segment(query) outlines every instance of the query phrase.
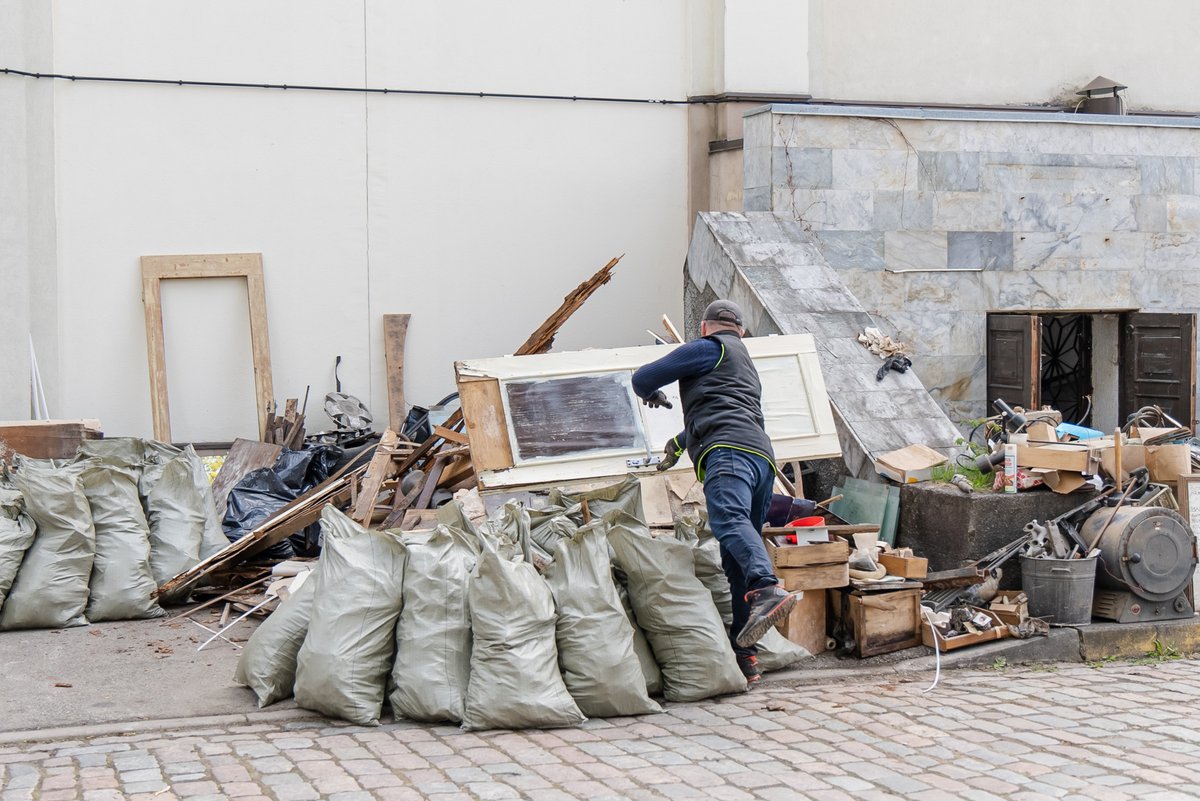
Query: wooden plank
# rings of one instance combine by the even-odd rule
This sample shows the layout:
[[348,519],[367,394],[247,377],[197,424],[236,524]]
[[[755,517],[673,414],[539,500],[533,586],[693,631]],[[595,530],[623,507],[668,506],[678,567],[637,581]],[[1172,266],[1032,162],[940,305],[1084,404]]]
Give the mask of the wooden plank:
[[404,387],[404,355],[407,331],[411,314],[383,314],[383,342],[388,395],[389,427],[396,432],[402,431],[407,415]]
[[74,457],[82,440],[102,437],[98,420],[53,420],[49,421],[24,421],[0,422],[0,458],[7,460],[5,452],[9,450],[33,458],[44,458],[65,459]]
[[159,277],[147,275],[147,258],[142,258],[144,319],[146,331],[152,424],[155,439],[161,442],[171,442],[171,429],[166,371],[164,330],[162,314],[162,303]]
[[448,441],[463,445],[469,445],[469,437],[464,433],[445,428],[439,425],[433,428],[434,433],[442,437]]
[[234,441],[224,461],[213,482],[213,492],[218,514],[218,520],[223,520],[226,512],[229,494],[232,488],[251,471],[272,466],[282,451],[282,447],[278,445],[239,438]]
[[261,253],[171,256],[145,256],[141,258],[143,293],[154,434],[159,441],[170,442],[171,437],[160,280],[241,277],[246,279],[257,412],[260,440],[266,440],[268,415],[273,402],[273,387],[262,262]]
[[393,449],[400,438],[395,431],[388,429],[383,435],[367,468],[362,487],[350,517],[363,525],[368,525],[378,496],[385,481],[397,475],[397,465],[393,457]]
[[471,446],[471,457],[477,473],[487,470],[505,469],[513,466],[514,460],[506,423],[499,380],[461,376],[458,381],[460,397],[460,407],[466,420]]

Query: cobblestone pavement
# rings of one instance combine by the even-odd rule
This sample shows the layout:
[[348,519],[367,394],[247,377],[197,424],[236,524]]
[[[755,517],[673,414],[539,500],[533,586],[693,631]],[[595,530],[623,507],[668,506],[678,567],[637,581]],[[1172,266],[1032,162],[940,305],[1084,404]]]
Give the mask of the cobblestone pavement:
[[1200,729],[1194,724],[1200,696],[1200,662],[1183,660],[1153,664],[1064,665],[1055,668],[947,672],[933,691],[922,695],[925,683],[854,679],[803,688],[769,684],[748,694],[697,704],[671,704],[665,714],[635,719],[595,720],[575,730],[465,733],[453,727],[396,724],[367,729],[306,720],[0,746],[0,801],[246,799],[357,801],[361,799],[625,799],[921,799],[1179,799],[1200,797]]

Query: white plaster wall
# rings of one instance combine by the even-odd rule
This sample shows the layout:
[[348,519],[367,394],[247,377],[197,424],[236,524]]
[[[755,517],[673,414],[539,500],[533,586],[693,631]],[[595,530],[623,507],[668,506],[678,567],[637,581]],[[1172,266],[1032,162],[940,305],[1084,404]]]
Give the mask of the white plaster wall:
[[[29,347],[31,334],[43,377],[43,385],[51,413],[60,411],[56,372],[58,335],[57,280],[55,249],[53,133],[53,89],[49,84],[11,78],[0,82],[0,419],[28,419],[30,414]],[[50,5],[12,0],[0,0],[0,52],[32,70],[46,70],[51,67],[52,23]]]
[[1062,0],[1050,3],[1033,0],[929,0],[919,3],[898,3],[891,0],[812,0],[811,94],[836,99],[985,104],[1035,104],[1074,98],[1074,92],[1099,74],[1128,84],[1127,100],[1132,108],[1200,110],[1200,86],[1193,78],[1200,66],[1200,51],[1195,46],[1195,31],[1200,24],[1200,5],[1176,0],[1144,0],[1135,4],[1118,0]]
[[723,91],[729,93],[746,92],[750,93],[803,94],[809,92],[809,0],[724,0]]
[[[519,100],[487,100],[84,83],[57,83],[58,246],[62,277],[63,415],[100,417],[110,435],[151,433],[138,258],[150,254],[263,252],[276,398],[301,395],[311,383],[310,430],[329,425],[318,410],[322,394],[333,389],[333,358],[343,355],[343,390],[358,395],[386,422],[381,314],[411,312],[406,376],[409,402],[431,403],[453,389],[452,360],[511,353],[572,288],[615,255],[626,254],[614,277],[562,331],[557,348],[604,347],[644,342],[661,312],[680,317],[680,271],[687,244],[686,110],[682,107]],[[686,3],[558,2],[328,3],[136,0],[100,4],[62,0],[56,4],[55,69],[80,74],[655,98],[686,97],[691,53]],[[193,290],[174,287],[167,303],[168,368],[175,438],[217,439],[255,435],[238,306],[244,296],[237,281]]]

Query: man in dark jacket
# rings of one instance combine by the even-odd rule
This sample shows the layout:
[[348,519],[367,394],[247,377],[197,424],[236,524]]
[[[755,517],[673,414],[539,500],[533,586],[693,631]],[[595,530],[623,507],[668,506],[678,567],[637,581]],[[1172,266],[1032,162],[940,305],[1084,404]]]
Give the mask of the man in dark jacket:
[[661,388],[678,380],[686,429],[668,443],[659,470],[671,468],[686,449],[704,486],[710,526],[719,542],[723,564],[733,595],[733,620],[730,633],[739,665],[750,683],[759,679],[755,644],[777,622],[786,617],[796,603],[796,597],[780,588],[761,536],[771,498],[775,475],[774,452],[764,427],[759,376],[742,340],[745,333],[741,310],[730,301],[718,300],[706,307],[700,327],[701,336],[636,371],[632,380],[634,390],[650,407],[671,406]]

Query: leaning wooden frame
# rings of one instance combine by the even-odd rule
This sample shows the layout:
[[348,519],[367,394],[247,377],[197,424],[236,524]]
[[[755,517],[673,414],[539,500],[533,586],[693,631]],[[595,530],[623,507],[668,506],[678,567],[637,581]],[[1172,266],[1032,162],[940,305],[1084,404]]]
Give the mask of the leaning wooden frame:
[[161,293],[161,281],[167,279],[246,278],[254,376],[260,439],[266,439],[268,413],[274,401],[265,297],[262,257],[259,253],[184,255],[172,256],[142,256],[141,262],[153,426],[155,439],[171,443],[171,434]]

